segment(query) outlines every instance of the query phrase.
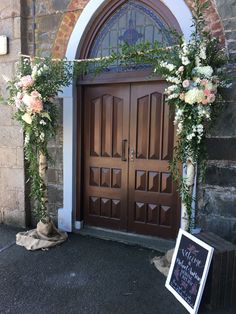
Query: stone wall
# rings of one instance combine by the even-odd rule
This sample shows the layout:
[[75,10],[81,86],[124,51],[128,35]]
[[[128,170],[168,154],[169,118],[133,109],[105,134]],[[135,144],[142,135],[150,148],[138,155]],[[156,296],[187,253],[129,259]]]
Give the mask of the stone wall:
[[[199,221],[200,225],[205,229],[210,230],[236,243],[236,126],[236,82],[234,81],[232,87],[224,92],[226,101],[224,107],[207,143],[209,160],[207,169],[206,182],[205,186],[200,189],[200,193],[199,210],[200,208]],[[226,45],[229,54],[232,59],[236,56],[236,0],[215,0],[221,20],[224,27]],[[236,77],[236,66],[233,61],[229,68],[229,74]]]
[[[23,150],[23,135],[19,127],[12,119],[12,111],[10,107],[6,105],[5,101],[0,101],[0,223],[13,224],[24,226],[26,222],[25,207],[25,180],[24,173]],[[21,14],[21,3],[17,0],[10,0],[8,1],[0,1],[0,25],[1,35],[6,35],[9,39],[9,54],[4,56],[0,56],[0,95],[5,98],[7,97],[6,88],[6,80],[11,78],[14,72],[16,62],[18,58],[18,54],[21,50],[21,25],[22,21]]]

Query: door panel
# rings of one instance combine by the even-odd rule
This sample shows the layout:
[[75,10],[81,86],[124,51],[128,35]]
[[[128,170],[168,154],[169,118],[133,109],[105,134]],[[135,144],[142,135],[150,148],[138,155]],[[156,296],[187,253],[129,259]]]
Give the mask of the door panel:
[[168,162],[172,157],[172,153],[174,142],[174,129],[173,122],[170,118],[168,105],[163,96],[165,84],[149,82],[150,83],[134,84],[131,85],[131,104],[130,127],[130,149],[129,172],[129,207],[128,230],[134,232],[145,234],[157,235],[168,238],[175,237],[179,225],[179,205],[178,196],[168,166]]
[[84,115],[85,119],[84,126],[84,198],[85,222],[92,225],[127,230],[127,195],[128,161],[121,161],[122,154],[127,156],[128,148],[121,145],[123,140],[125,145],[128,140],[129,131],[128,127],[129,123],[129,96],[130,90],[129,85],[117,85],[115,86],[107,85],[86,87],[84,93]]
[[85,87],[84,92],[84,195],[85,223],[92,225],[117,229],[144,234],[156,235],[166,238],[175,238],[178,229],[180,218],[180,212],[178,195],[169,170],[168,163],[172,156],[174,141],[174,129],[173,122],[170,118],[169,109],[163,95],[165,83],[149,82],[144,83],[104,85]]

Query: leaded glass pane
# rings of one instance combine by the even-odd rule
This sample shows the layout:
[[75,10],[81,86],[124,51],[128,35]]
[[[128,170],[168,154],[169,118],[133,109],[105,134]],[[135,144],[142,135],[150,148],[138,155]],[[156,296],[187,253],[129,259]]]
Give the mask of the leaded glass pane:
[[[89,53],[89,58],[109,56],[112,52],[112,51],[117,52],[122,44],[127,43],[132,45],[147,41],[151,43],[158,41],[160,45],[171,45],[172,41],[171,37],[168,31],[168,27],[164,20],[155,12],[149,7],[138,1],[131,0],[123,5],[111,16],[101,28],[93,43]],[[125,70],[117,64],[110,67],[109,70],[122,71]]]

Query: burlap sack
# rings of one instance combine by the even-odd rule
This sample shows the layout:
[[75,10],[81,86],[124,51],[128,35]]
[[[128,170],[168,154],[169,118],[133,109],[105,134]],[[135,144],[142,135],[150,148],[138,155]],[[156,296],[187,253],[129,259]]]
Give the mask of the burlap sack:
[[40,221],[37,225],[37,228],[26,232],[21,232],[16,235],[16,244],[22,246],[24,246],[27,250],[31,250],[46,249],[57,245],[62,243],[67,240],[68,236],[67,233],[58,231],[53,222],[49,221],[48,223],[44,223]]
[[154,257],[151,262],[152,262],[159,271],[167,277],[170,267],[172,258],[174,251],[174,249],[172,249],[168,251],[167,252],[164,256],[156,257]]

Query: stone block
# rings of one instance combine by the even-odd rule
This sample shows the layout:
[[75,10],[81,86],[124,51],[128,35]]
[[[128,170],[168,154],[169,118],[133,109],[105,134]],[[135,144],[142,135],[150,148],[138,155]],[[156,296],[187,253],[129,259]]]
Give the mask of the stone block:
[[0,207],[5,209],[6,210],[10,210],[13,208],[17,208],[20,210],[24,210],[25,206],[24,190],[14,189],[7,189],[1,188],[0,195]]
[[25,223],[26,220],[25,213],[24,211],[21,211],[17,209],[12,209],[14,210],[5,210],[3,216],[3,223],[9,225],[15,226],[22,227],[24,228],[26,224]]
[[212,232],[221,237],[235,244],[236,244],[236,219],[225,218],[223,217],[212,215],[207,216],[203,215],[199,215],[199,220],[198,222],[201,227],[203,231],[208,231]]
[[65,11],[67,7],[70,2],[70,0],[62,0],[60,1],[56,0],[52,0],[52,9],[54,9],[56,11]]
[[225,33],[227,37],[227,35],[228,31],[235,30],[236,28],[236,17],[234,17],[230,19],[224,19],[222,22],[226,31]]
[[208,157],[209,160],[227,160],[236,161],[236,148],[235,150],[236,144],[236,138],[208,138],[206,142],[206,145]]
[[6,1],[0,1],[0,19],[3,19],[12,18],[16,16],[20,16],[21,10],[21,1],[17,0],[10,0]]
[[[3,105],[0,104],[0,126],[11,126],[12,124],[12,108],[8,105],[5,104]],[[1,138],[1,134],[0,136]]]
[[[3,34],[7,36],[10,40],[10,41],[14,38],[13,33],[13,21],[15,21],[11,18],[7,18],[2,20],[0,18],[0,26],[1,34]],[[0,11],[1,13],[1,9]]]
[[62,187],[58,186],[59,185],[54,185],[50,184],[48,187],[48,193],[49,203],[56,204],[60,205],[61,206],[63,202],[63,192]]
[[222,0],[216,0],[217,7],[219,14],[223,20],[235,17],[236,15],[236,9],[235,0],[226,0],[228,1]]
[[232,187],[236,188],[236,179],[235,181],[236,175],[236,167],[227,167],[209,166],[211,167],[207,167],[206,176],[206,184],[211,185],[225,187]]
[[0,147],[0,167],[13,167],[17,166],[17,157],[16,148]]
[[13,31],[14,39],[22,38],[21,37],[21,17],[15,17],[13,21],[13,28],[14,26]]
[[1,56],[1,63],[10,62],[14,62],[18,61],[19,55],[19,54],[21,51],[21,39],[13,39],[9,41],[9,53],[7,55]]
[[24,189],[25,179],[24,173],[24,169],[12,168],[1,168],[0,175],[0,189],[4,189],[6,192],[9,188],[10,190],[15,189],[20,189],[20,190]]
[[[1,85],[2,94],[7,94],[6,91],[7,81],[13,78],[14,72],[14,64],[11,62],[5,61],[0,63],[0,74],[1,72],[0,79],[0,87]],[[3,61],[2,58],[0,60]]]
[[229,52],[234,51],[236,50],[236,40],[228,40],[227,43],[228,48]]
[[41,33],[45,33],[50,32],[53,30],[57,30],[60,22],[60,19],[57,14],[53,14],[55,15],[48,15],[42,16],[37,18],[36,22],[37,24],[37,31]]
[[16,163],[17,167],[22,168],[24,167],[24,151],[23,147],[18,147],[16,150],[17,164]]
[[198,194],[199,199],[198,200],[198,204],[199,212],[206,216],[211,215],[215,215],[228,218],[236,219],[236,213],[235,209],[236,199],[236,189],[228,187],[228,188],[224,187],[212,186],[205,185]]
[[1,126],[0,124],[0,147],[13,147],[11,148],[18,147],[22,147],[23,145],[23,134],[20,128],[16,126]]
[[58,182],[58,175],[57,170],[50,168],[49,168],[47,173],[48,177],[48,182],[51,183],[57,184]]

